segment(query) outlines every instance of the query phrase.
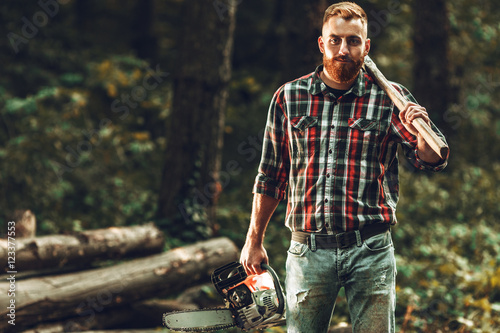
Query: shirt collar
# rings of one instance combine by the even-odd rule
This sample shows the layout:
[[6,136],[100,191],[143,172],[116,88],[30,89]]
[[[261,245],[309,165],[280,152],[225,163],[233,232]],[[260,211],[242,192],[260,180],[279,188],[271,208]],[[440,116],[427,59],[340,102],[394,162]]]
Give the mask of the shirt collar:
[[[322,93],[326,94],[328,91],[327,87],[320,77],[320,73],[323,69],[323,65],[319,65],[314,72],[312,77],[312,81],[310,86],[309,91],[312,95],[316,95]],[[359,97],[363,96],[367,91],[367,78],[365,77],[365,73],[363,69],[360,72],[360,73],[351,87],[346,93],[347,94],[352,93]]]

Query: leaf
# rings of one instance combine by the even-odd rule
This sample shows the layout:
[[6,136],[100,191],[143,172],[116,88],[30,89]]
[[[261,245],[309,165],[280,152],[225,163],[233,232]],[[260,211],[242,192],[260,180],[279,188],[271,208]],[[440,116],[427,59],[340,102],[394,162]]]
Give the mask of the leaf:
[[61,75],[59,79],[63,85],[70,87],[74,86],[79,85],[84,81],[84,78],[82,74],[78,73],[66,73],[62,75]]
[[500,303],[492,303],[491,306],[491,308],[493,311],[500,312]]
[[440,265],[438,269],[439,269],[439,272],[446,275],[451,275],[455,274],[457,270],[454,264],[452,263],[446,263],[441,265]]
[[5,109],[7,113],[19,113],[23,111],[27,114],[34,113],[37,109],[35,100],[31,97],[24,99],[17,98],[13,98],[7,101],[5,105]]

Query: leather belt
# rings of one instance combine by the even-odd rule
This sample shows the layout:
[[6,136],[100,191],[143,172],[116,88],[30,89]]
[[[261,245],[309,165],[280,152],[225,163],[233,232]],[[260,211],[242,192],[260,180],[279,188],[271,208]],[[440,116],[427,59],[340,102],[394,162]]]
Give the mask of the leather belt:
[[[386,223],[374,223],[376,224],[366,225],[362,230],[339,233],[332,235],[319,234],[297,231],[292,233],[292,240],[304,244],[308,245],[311,250],[315,250],[317,248],[323,249],[344,248],[350,247],[358,242],[358,236],[361,242],[371,237],[385,232],[390,229],[390,225]],[[314,237],[314,243],[312,240]],[[356,235],[358,232],[359,236]]]

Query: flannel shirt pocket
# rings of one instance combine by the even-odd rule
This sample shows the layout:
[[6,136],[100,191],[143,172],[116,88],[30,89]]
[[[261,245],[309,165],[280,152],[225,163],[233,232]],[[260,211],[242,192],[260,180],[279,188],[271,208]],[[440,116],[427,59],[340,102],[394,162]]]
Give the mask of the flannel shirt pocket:
[[374,120],[363,118],[356,119],[350,118],[348,122],[350,128],[358,129],[363,131],[367,131],[375,129],[379,127],[378,121]]
[[300,117],[295,117],[291,118],[291,123],[294,128],[300,130],[298,131],[303,131],[307,128],[315,125],[319,122],[317,117],[306,116],[302,116]]
[[318,121],[318,117],[304,116],[294,117],[290,119],[291,129],[291,137],[290,135],[292,145],[291,148],[292,157],[301,157],[310,156],[314,155],[316,148],[316,141],[319,140],[319,130],[317,127]]
[[380,122],[378,119],[356,118],[348,118],[348,124],[350,131],[349,135],[349,139],[353,142],[358,142],[362,141],[368,144],[375,145],[381,142],[386,135],[387,135],[388,125]]
[[357,118],[349,118],[348,123],[349,129],[347,133],[348,151],[349,156],[357,156],[348,162],[352,166],[356,166],[357,173],[352,175],[354,178],[358,177],[365,179],[374,172],[371,168],[380,157],[380,145],[386,136],[387,134],[387,126],[382,122],[377,119]]

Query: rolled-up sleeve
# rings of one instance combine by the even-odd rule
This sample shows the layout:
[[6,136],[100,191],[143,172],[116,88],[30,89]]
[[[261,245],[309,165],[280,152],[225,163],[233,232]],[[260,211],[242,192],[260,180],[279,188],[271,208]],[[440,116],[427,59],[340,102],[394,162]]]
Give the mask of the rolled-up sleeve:
[[262,154],[257,176],[253,188],[253,193],[257,193],[272,197],[279,200],[283,200],[286,196],[286,192],[288,183],[288,177],[290,166],[286,115],[284,111],[285,105],[283,98],[283,87],[281,87],[274,95],[270,105],[263,140]]

